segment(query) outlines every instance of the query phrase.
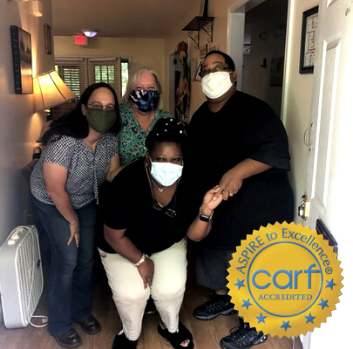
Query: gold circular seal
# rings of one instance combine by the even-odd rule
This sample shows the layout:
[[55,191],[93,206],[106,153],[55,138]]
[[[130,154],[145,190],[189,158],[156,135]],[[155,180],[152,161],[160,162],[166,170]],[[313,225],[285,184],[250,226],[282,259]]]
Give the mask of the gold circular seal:
[[249,325],[272,336],[286,337],[297,336],[320,326],[335,308],[338,298],[341,294],[342,282],[340,263],[337,259],[337,255],[322,235],[303,226],[285,222],[281,224],[277,222],[275,225],[269,225],[253,231],[237,248],[230,263],[228,282],[229,293],[235,308]]

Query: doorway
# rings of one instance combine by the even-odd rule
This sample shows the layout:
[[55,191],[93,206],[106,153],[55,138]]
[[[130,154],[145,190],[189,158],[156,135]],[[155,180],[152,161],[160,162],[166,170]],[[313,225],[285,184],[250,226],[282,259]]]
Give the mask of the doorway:
[[288,4],[287,0],[252,0],[239,9],[235,9],[230,14],[230,25],[229,52],[236,62],[236,66],[238,73],[238,89],[254,96],[268,103],[278,115],[281,115],[283,75],[286,35]]

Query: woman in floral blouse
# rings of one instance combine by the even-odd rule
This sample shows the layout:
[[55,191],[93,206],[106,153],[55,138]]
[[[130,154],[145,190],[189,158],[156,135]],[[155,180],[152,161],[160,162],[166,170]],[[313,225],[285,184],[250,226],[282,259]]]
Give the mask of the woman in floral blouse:
[[171,113],[158,109],[161,93],[161,85],[156,72],[148,68],[139,68],[129,80],[126,92],[123,98],[123,102],[120,106],[120,113],[122,121],[122,127],[118,135],[119,141],[120,162],[122,166],[126,165],[136,160],[145,156],[146,152],[145,141],[150,131],[158,120],[162,118],[172,118]]

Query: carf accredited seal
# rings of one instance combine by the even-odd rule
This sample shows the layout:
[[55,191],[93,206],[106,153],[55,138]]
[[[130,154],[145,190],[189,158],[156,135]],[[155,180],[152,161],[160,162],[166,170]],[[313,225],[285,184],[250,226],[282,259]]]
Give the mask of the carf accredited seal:
[[281,224],[277,222],[275,225],[269,225],[256,230],[244,240],[233,255],[230,265],[227,285],[234,307],[250,326],[273,336],[285,337],[297,336],[320,326],[336,307],[335,306],[341,293],[342,283],[341,269],[336,254],[328,243],[321,235],[307,227],[285,222]]

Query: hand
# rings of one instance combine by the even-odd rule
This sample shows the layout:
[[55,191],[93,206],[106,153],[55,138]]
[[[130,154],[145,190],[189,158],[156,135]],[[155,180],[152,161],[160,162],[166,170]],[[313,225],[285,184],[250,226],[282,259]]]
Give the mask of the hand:
[[152,283],[154,271],[154,263],[150,258],[146,258],[144,262],[137,267],[144,284],[144,287],[146,290],[147,286],[152,286]]
[[73,222],[69,222],[70,236],[70,237],[67,244],[68,244],[69,246],[73,239],[75,239],[76,246],[78,249],[79,245],[80,236],[79,231],[79,223],[76,221],[71,221]]
[[243,178],[239,175],[235,169],[232,169],[228,171],[223,175],[219,184],[223,198],[223,200],[227,200],[237,193],[240,189],[242,185],[243,181]]
[[218,185],[206,192],[203,201],[201,208],[202,213],[208,215],[210,215],[213,210],[222,202],[223,198],[221,187]]

